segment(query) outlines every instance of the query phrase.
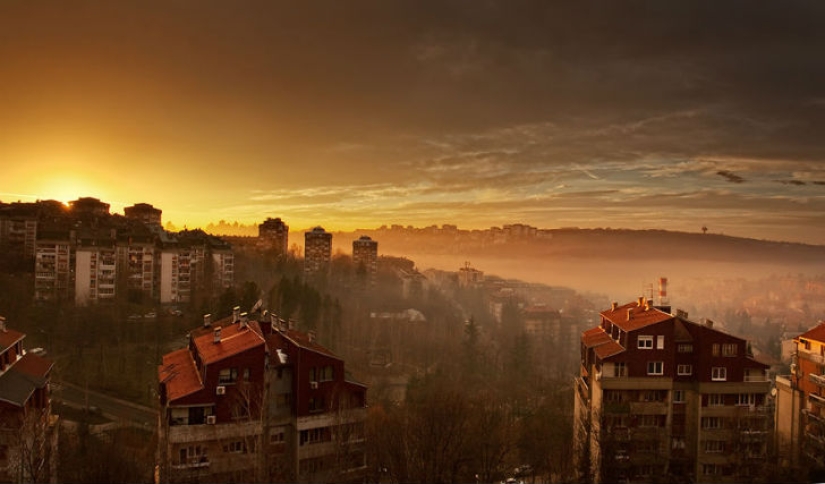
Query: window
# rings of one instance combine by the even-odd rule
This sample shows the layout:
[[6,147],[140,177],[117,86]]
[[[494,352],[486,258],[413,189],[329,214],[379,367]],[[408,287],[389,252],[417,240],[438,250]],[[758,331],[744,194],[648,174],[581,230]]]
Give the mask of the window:
[[224,445],[222,450],[226,453],[247,453],[247,448],[244,441],[234,441]]
[[663,361],[649,361],[647,364],[647,375],[663,375]]
[[721,475],[721,467],[715,464],[702,464],[702,474],[706,476],[717,475]]
[[737,401],[737,405],[746,406],[751,406],[756,405],[756,394],[750,393],[739,393]]
[[674,390],[673,393],[673,403],[684,403],[685,401],[685,395],[684,390]]
[[243,373],[243,380],[245,381],[249,381],[250,379],[250,369],[248,368],[244,368]]
[[625,394],[623,391],[611,390],[604,390],[604,400],[607,402],[621,402],[625,401]]
[[692,353],[693,351],[693,345],[689,343],[683,343],[678,345],[677,350],[680,353]]
[[653,335],[639,335],[637,339],[637,347],[640,349],[653,349]]
[[320,381],[332,381],[333,379],[333,366],[329,365],[322,368],[320,374]]
[[319,397],[317,398],[309,398],[309,412],[320,412],[325,410],[324,397]]
[[271,445],[276,445],[281,444],[285,442],[285,432],[283,428],[275,429],[270,434],[269,440]]
[[319,427],[300,431],[299,438],[299,444],[302,446],[306,444],[318,443],[319,442],[330,441],[330,433],[328,428],[324,427]]
[[683,376],[688,375],[692,375],[692,365],[688,364],[681,364],[677,366],[677,374]]
[[721,421],[720,417],[702,417],[702,429],[721,429]]
[[723,406],[725,403],[724,395],[722,394],[709,394],[708,397],[708,405],[711,406]]
[[656,348],[659,349],[664,349],[664,345],[665,337],[664,335],[658,335],[657,337],[657,341]]
[[664,415],[654,415],[642,414],[644,415],[639,415],[638,426],[641,427],[658,427],[662,426]]
[[725,441],[715,440],[707,440],[705,442],[704,449],[706,453],[721,453],[725,451]]
[[726,357],[733,357],[737,356],[738,345],[735,343],[727,343],[722,345],[722,355]]
[[613,376],[616,377],[625,377],[627,376],[627,372],[626,363],[624,362],[618,362],[614,364],[614,372]]
[[656,390],[645,390],[641,392],[641,396],[640,400],[646,402],[659,402],[664,400],[664,391]]
[[726,367],[712,367],[712,381],[726,381],[727,377],[726,372]]
[[716,357],[720,355],[720,346],[718,343],[714,343],[712,346],[712,356]]
[[219,384],[226,384],[233,383],[237,381],[238,372],[237,368],[226,368],[219,371]]

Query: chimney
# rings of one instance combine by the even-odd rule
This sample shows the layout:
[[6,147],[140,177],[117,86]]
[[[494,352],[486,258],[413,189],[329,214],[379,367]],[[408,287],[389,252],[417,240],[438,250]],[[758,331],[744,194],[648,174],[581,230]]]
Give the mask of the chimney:
[[205,328],[211,326],[211,313],[209,314],[205,314],[203,317],[203,325]]
[[645,311],[651,310],[650,309],[652,305],[652,299],[646,299],[645,304]]
[[311,330],[307,332],[308,339],[310,343],[313,343],[315,341],[316,337],[316,332],[313,330]]
[[713,328],[714,323],[711,319],[707,319],[706,317],[705,322],[705,326],[709,328]]
[[628,308],[627,311],[627,321],[630,321],[632,318],[633,312],[632,308]]
[[240,321],[239,325],[242,329],[247,327],[248,323],[248,312],[244,312],[240,314]]
[[240,315],[240,306],[235,306],[233,309],[233,323],[239,321]]
[[642,307],[644,303],[645,298],[644,296],[640,296],[637,300],[637,305],[638,307]]
[[292,319],[290,318],[288,321],[288,329],[290,330],[294,330],[295,328],[295,324],[296,322]]
[[221,341],[221,329],[220,327],[216,327],[214,330],[214,338],[213,342],[216,343],[220,343]]
[[615,311],[616,310],[618,306],[618,302],[615,302],[615,301],[611,303],[611,310]]
[[270,314],[270,320],[271,330],[273,333],[280,330],[278,317],[277,314],[271,313]]
[[5,332],[7,332],[6,324],[6,320],[5,317],[1,316],[0,317],[0,331]]

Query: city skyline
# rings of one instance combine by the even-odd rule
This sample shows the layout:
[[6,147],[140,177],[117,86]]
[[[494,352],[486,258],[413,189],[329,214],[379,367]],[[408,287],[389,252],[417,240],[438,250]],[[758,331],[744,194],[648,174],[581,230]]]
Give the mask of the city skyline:
[[818,127],[825,121],[825,62],[825,5],[813,2],[681,2],[568,4],[542,1],[492,2],[437,1],[387,2],[361,0],[343,3],[225,2],[62,2],[48,5],[14,1],[0,3],[0,81],[9,97],[0,113],[0,201],[69,200],[90,196],[111,204],[113,213],[143,201],[163,210],[163,222],[192,229],[222,220],[252,225],[279,216],[297,231],[319,225],[332,232],[396,224],[420,227],[447,224],[475,230],[519,222],[541,228],[578,227],[709,231],[733,236],[825,244],[825,149]]

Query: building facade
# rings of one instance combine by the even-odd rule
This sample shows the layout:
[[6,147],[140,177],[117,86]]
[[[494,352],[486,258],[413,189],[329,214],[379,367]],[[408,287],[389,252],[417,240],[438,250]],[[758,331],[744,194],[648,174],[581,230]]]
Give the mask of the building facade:
[[161,482],[363,482],[365,470],[364,441],[364,421],[366,417],[366,386],[345,379],[344,361],[316,342],[312,334],[298,331],[273,315],[263,313],[252,319],[236,307],[231,317],[213,323],[209,314],[204,319],[204,326],[192,332],[189,345],[164,356],[159,370],[160,406],[158,475]]
[[755,478],[767,464],[768,448],[773,426],[773,411],[767,366],[752,357],[747,341],[715,329],[710,321],[705,324],[692,323],[682,311],[672,316],[668,307],[654,307],[651,301],[640,298],[634,302],[620,306],[615,303],[601,314],[600,325],[584,332],[581,337],[581,371],[576,380],[574,438],[579,471],[584,478],[597,482],[649,482],[655,480],[698,482],[739,482]]
[[362,275],[370,285],[374,285],[376,280],[377,271],[378,249],[378,242],[372,239],[368,236],[363,236],[358,239],[353,241],[352,252],[352,257],[355,270],[357,275]]
[[279,218],[267,218],[264,222],[259,225],[259,241],[264,247],[272,249],[279,255],[286,255],[288,252],[288,239],[289,229],[288,225]]
[[329,275],[331,258],[332,244],[332,234],[327,232],[321,227],[316,227],[311,231],[305,233],[304,262],[304,274],[306,278],[321,277]]

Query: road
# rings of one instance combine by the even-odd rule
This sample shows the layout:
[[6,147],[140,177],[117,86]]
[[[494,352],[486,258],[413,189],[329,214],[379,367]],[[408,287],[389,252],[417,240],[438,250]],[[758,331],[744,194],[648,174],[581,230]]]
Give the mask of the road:
[[108,418],[148,429],[154,428],[157,424],[158,413],[156,409],[140,405],[86,389],[80,386],[65,382],[52,382],[53,398],[60,400],[66,404],[80,408],[91,407],[96,407]]

